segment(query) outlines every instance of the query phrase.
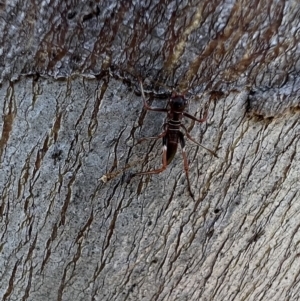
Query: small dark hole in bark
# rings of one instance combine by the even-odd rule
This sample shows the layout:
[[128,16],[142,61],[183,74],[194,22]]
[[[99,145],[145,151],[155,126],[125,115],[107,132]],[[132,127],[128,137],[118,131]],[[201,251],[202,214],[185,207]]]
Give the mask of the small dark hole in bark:
[[215,214],[219,214],[221,210],[218,208],[217,207],[214,211]]
[[68,13],[67,18],[69,19],[73,19],[76,15],[77,14],[75,11],[73,12]]

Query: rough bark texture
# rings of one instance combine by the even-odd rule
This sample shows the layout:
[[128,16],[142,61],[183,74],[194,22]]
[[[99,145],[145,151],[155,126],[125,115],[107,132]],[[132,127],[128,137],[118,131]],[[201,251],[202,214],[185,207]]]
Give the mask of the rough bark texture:
[[[2,86],[0,90],[0,109],[2,113],[0,147],[1,230],[0,243],[0,300],[119,300],[298,300],[300,295],[299,168],[300,157],[297,150],[299,143],[299,72],[300,6],[298,1],[209,0],[205,1],[36,1],[15,0],[0,3],[1,31],[0,67]],[[200,125],[185,120],[190,134],[204,146],[216,151],[219,159],[192,143],[187,143],[193,198],[189,195],[180,152],[165,172],[158,175],[138,177],[127,183],[126,176],[129,172],[152,169],[161,165],[161,141],[145,141],[137,145],[138,138],[160,134],[164,114],[144,111],[138,87],[138,78],[144,79],[146,89],[157,93],[175,90],[186,93],[190,100],[189,112],[199,117],[210,102],[208,122]],[[153,105],[164,106],[164,100],[156,100]]]

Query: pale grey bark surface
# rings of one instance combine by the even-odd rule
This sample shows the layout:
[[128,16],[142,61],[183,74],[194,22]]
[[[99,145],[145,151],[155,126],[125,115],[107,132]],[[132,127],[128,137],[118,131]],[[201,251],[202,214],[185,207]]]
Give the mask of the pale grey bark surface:
[[[1,4],[1,33],[0,69],[2,85],[0,91],[1,128],[0,149],[1,228],[0,251],[0,300],[221,300],[298,300],[300,292],[299,219],[299,132],[299,20],[300,6],[297,1],[161,1],[44,2],[16,1]],[[199,117],[211,99],[207,122],[200,125],[185,121],[192,136],[204,146],[217,151],[219,159],[187,140],[193,198],[189,195],[180,151],[166,171],[158,175],[137,177],[127,184],[126,177],[131,172],[152,169],[161,165],[161,141],[145,141],[137,145],[138,138],[160,134],[164,113],[145,112],[137,87],[138,77],[143,79],[148,90],[168,91],[168,87],[187,93],[190,99],[189,113]],[[155,100],[152,105],[163,106],[164,100]]]

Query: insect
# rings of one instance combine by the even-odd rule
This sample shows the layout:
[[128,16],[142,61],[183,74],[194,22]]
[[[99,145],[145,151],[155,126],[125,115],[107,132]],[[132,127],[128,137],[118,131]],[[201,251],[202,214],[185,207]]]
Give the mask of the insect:
[[213,156],[218,157],[215,152],[199,144],[195,139],[191,137],[186,128],[182,123],[183,116],[189,118],[200,123],[206,122],[207,116],[207,111],[201,120],[189,114],[186,110],[188,103],[183,94],[172,93],[171,97],[170,97],[166,108],[158,108],[149,106],[145,96],[142,81],[140,81],[140,87],[145,109],[151,111],[162,112],[167,113],[166,121],[163,125],[163,132],[158,136],[139,139],[139,142],[146,140],[162,138],[163,149],[162,162],[162,167],[157,169],[142,172],[134,173],[129,176],[128,182],[135,176],[147,175],[160,173],[166,169],[173,159],[177,151],[179,142],[181,146],[185,172],[188,184],[189,193],[193,197],[189,177],[189,165],[185,149],[185,145],[184,134],[180,131],[181,127],[185,132],[186,137],[198,145],[210,152]]

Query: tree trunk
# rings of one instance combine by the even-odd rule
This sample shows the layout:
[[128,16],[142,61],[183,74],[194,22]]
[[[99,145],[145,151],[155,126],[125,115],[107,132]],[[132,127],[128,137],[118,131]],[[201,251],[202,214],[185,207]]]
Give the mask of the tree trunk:
[[[299,225],[299,156],[297,151],[300,130],[299,117],[299,5],[297,1],[211,1],[84,1],[32,2],[19,0],[0,4],[2,47],[0,51],[2,131],[0,140],[1,186],[0,300],[181,300],[298,300],[300,288]],[[160,168],[162,162],[162,141],[153,139],[139,142],[140,138],[160,135],[166,114],[144,110],[139,83],[141,79],[150,105],[164,108],[167,102],[162,96],[181,93],[189,100],[188,113],[200,119],[208,109],[207,122],[199,124],[186,117],[183,123],[190,134],[203,148],[186,138],[192,196],[189,192],[180,146],[174,159],[163,173],[129,178],[132,173]],[[216,159],[205,147],[217,153]]]

